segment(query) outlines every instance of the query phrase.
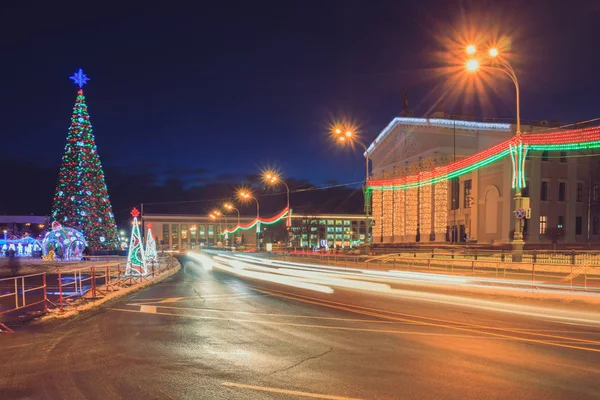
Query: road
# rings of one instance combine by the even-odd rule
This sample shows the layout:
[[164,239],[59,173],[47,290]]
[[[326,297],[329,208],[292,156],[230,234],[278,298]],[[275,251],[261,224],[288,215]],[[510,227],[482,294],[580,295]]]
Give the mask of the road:
[[557,305],[519,306],[494,300],[462,299],[402,289],[402,284],[391,284],[397,291],[375,291],[339,286],[340,282],[329,281],[332,293],[232,275],[225,267],[209,269],[187,258],[180,273],[148,289],[94,312],[65,322],[29,326],[24,330],[0,337],[0,398],[5,399],[292,399],[313,398],[330,399],[600,399],[600,320],[593,311],[570,315]]

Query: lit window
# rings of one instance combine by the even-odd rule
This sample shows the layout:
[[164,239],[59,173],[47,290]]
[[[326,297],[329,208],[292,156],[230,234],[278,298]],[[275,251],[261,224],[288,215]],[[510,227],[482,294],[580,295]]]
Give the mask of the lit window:
[[540,232],[538,232],[542,235],[546,234],[547,228],[547,216],[540,216]]

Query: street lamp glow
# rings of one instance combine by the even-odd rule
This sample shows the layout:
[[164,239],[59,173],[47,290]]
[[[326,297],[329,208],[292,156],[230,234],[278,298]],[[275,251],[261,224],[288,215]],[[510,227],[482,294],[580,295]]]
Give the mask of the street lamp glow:
[[476,46],[474,45],[468,45],[466,48],[466,52],[471,55],[475,53],[476,51]]
[[492,57],[496,57],[498,54],[498,49],[496,48],[491,48],[489,51],[489,55]]
[[353,133],[352,131],[346,131],[346,134],[345,132],[346,137],[352,137]]
[[280,176],[277,171],[271,170],[264,170],[261,176],[264,183],[268,185],[272,185],[278,183],[280,180]]
[[233,210],[234,208],[233,204],[231,203],[225,203],[224,202],[223,207],[228,210]]
[[479,64],[478,60],[474,59],[471,59],[467,61],[466,66],[467,70],[471,71],[475,71],[479,68]]
[[237,197],[241,200],[248,200],[253,198],[252,194],[249,190],[245,189],[241,189],[237,191]]

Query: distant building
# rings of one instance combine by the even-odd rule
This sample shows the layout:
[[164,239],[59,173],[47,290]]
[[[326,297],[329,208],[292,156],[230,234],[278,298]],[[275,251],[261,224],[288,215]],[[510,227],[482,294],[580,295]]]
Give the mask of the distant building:
[[12,239],[17,239],[26,236],[30,236],[36,238],[46,231],[48,227],[46,225],[49,217],[44,216],[22,216],[0,215],[0,239]]
[[[438,113],[430,118],[399,117],[393,119],[368,148],[368,154],[372,162],[372,180],[381,182],[417,175],[421,177],[415,185],[403,187],[381,185],[371,192],[372,215],[374,220],[373,244],[440,243],[472,241],[481,244],[501,245],[511,243],[515,221],[514,191],[512,187],[512,162],[509,156],[477,165],[461,176],[424,185],[417,183],[430,178],[426,172],[486,150],[512,137],[516,129],[514,124],[491,121],[471,121]],[[559,236],[559,243],[573,243],[600,242],[600,227],[598,205],[600,198],[600,189],[595,176],[599,171],[594,157],[588,157],[594,150],[581,151],[529,152],[525,164],[526,187],[522,196],[530,198],[530,219],[525,219],[524,234],[526,244],[549,244]],[[535,133],[548,130],[547,124],[522,125],[522,133]]]
[[[225,245],[224,238],[218,234],[226,227],[232,230],[237,224],[237,216],[228,215],[227,219],[223,218],[215,220],[210,218],[206,214],[201,215],[145,214],[142,216],[144,237],[147,236],[148,222],[152,223],[152,233],[156,237],[158,249],[184,251],[207,246],[216,246]],[[228,236],[227,240],[231,246],[236,241],[247,246],[256,246],[256,229],[242,230]],[[254,220],[255,216],[240,216],[240,224],[248,224]]]

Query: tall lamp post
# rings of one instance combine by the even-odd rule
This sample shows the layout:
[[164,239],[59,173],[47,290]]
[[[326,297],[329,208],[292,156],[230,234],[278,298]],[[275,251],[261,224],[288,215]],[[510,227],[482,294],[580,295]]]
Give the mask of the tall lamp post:
[[[519,83],[515,71],[508,61],[500,55],[499,50],[493,47],[488,50],[488,64],[482,65],[476,57],[477,49],[475,45],[468,45],[465,52],[470,56],[466,63],[466,68],[468,71],[475,72],[481,68],[504,73],[509,77],[515,86],[516,102],[516,124],[515,143],[511,147],[511,157],[513,157],[513,177],[512,184],[515,191],[515,227],[514,236],[512,241],[513,255],[513,261],[521,262],[524,244],[524,239],[523,232],[524,228],[523,215],[520,215],[516,210],[524,210],[529,208],[529,198],[522,196],[522,190],[526,184],[524,174],[525,159],[527,150],[525,145],[524,152],[521,136],[520,105],[520,94]],[[517,149],[512,156],[513,149]]]
[[[231,203],[228,202],[223,204],[223,208],[228,211],[236,211],[237,215],[237,222],[238,228],[240,225],[240,213],[238,209]],[[235,238],[234,240],[234,245],[235,243]],[[237,234],[233,237],[237,236]]]
[[288,236],[287,242],[289,247],[291,247],[291,234],[290,236],[291,228],[291,220],[290,197],[290,190],[288,185],[282,180],[280,175],[275,171],[269,170],[265,170],[262,174],[262,179],[265,184],[274,186],[278,184],[284,185],[286,189],[288,214],[286,220],[286,232]]
[[[244,201],[254,200],[256,203],[256,207],[257,213],[256,215],[257,221],[259,217],[259,203],[255,196],[254,196],[250,190],[245,189],[241,189],[237,192],[237,196],[239,200]],[[259,240],[260,232],[260,223],[259,221],[257,222],[256,235],[256,240],[257,252],[260,248],[260,244]]]
[[[227,225],[228,223],[227,219],[227,215],[224,215],[220,210],[216,209],[217,210],[213,210],[211,214],[212,214],[219,218],[220,230],[224,230],[222,224],[222,217],[226,218],[225,219],[225,229],[227,229]],[[223,241],[227,247],[227,236],[224,236],[224,241]]]
[[365,194],[364,192],[365,200],[365,237],[364,244],[370,244],[369,229],[369,213],[367,188],[369,177],[369,156],[367,147],[357,136],[355,131],[350,128],[343,129],[335,126],[331,133],[337,140],[340,144],[352,144],[356,143],[364,149],[365,161]]

